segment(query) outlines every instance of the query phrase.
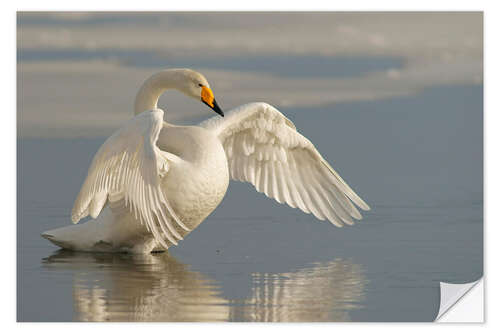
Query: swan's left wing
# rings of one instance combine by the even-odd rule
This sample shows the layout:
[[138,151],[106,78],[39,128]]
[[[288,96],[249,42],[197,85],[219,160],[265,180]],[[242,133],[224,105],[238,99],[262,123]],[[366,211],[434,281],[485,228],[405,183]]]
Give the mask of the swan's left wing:
[[144,224],[162,246],[167,247],[164,237],[174,244],[182,238],[170,221],[174,221],[185,230],[189,230],[179,219],[174,212],[160,186],[160,178],[165,176],[173,163],[181,163],[181,159],[172,154],[160,150],[156,145],[160,131],[163,125],[163,110],[153,110],[142,113],[128,121],[125,126],[116,132],[100,147],[93,160],[86,179],[79,193],[72,210],[72,222],[76,223],[85,216],[90,215],[94,218],[98,216],[104,206],[109,201],[124,200],[126,205],[139,221]]
[[251,183],[261,192],[281,203],[286,203],[290,206],[312,214],[321,220],[327,219],[340,228],[344,223],[353,224],[352,218],[361,219],[361,215],[353,203],[365,210],[370,210],[369,206],[355,193],[320,154],[309,140],[296,131],[294,124],[271,105],[264,103],[254,103],[241,106],[227,113],[226,118],[214,117],[199,124],[217,134],[222,143],[226,153],[232,179]]

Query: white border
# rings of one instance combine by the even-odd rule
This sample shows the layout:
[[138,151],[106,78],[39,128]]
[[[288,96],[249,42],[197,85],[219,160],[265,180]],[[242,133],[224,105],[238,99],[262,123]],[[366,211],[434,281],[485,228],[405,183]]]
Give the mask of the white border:
[[[56,332],[70,330],[81,331],[94,330],[99,331],[119,329],[126,332],[141,329],[186,330],[215,329],[219,332],[227,332],[237,330],[250,332],[256,329],[260,331],[273,331],[280,328],[293,331],[311,329],[327,331],[358,328],[378,332],[400,332],[402,328],[407,332],[419,332],[423,329],[428,330],[451,330],[455,333],[475,329],[469,325],[451,324],[444,325],[434,324],[300,324],[263,325],[235,324],[218,325],[194,324],[187,325],[175,324],[143,324],[139,323],[123,324],[16,324],[16,250],[15,246],[16,198],[15,155],[16,151],[15,118],[16,102],[15,87],[16,72],[15,63],[15,45],[16,39],[15,10],[111,10],[118,11],[153,10],[157,11],[164,10],[178,11],[183,10],[252,10],[256,11],[283,10],[321,10],[344,11],[350,10],[373,11],[401,11],[408,10],[431,11],[462,11],[466,10],[485,11],[485,139],[485,237],[485,245],[489,246],[484,258],[489,259],[488,253],[497,253],[499,242],[492,238],[499,235],[499,213],[495,206],[499,204],[493,190],[500,188],[499,137],[499,117],[500,107],[498,100],[500,85],[497,78],[500,55],[498,43],[498,36],[500,17],[497,6],[498,1],[438,1],[434,0],[404,1],[354,1],[331,2],[311,0],[296,2],[254,0],[245,2],[208,0],[202,1],[157,1],[143,0],[135,2],[111,1],[106,2],[91,0],[77,1],[20,1],[3,4],[1,13],[2,35],[2,97],[2,152],[4,156],[2,167],[3,182],[2,201],[2,226],[7,229],[3,231],[2,248],[5,260],[2,278],[2,284],[5,291],[2,301],[1,316],[4,329],[8,331],[16,329],[35,331],[49,329]],[[488,295],[498,295],[499,265],[488,265],[485,259],[485,281]],[[486,318],[488,328],[498,327],[498,316],[488,316],[490,308],[496,310],[492,304],[495,300],[493,296],[486,296]]]
[[211,0],[201,1],[197,0],[185,1],[168,1],[160,2],[152,0],[130,1],[126,3],[121,1],[96,1],[92,0],[83,2],[57,0],[47,1],[23,0],[21,5],[17,5],[17,10],[43,10],[47,11],[56,10],[98,10],[149,11],[160,11],[164,10],[173,11],[217,11],[226,10],[265,11],[348,11],[352,10],[363,11],[402,11],[406,10],[425,11],[462,11],[481,10],[488,6],[486,1],[464,1],[458,0],[452,1],[446,0],[434,1],[430,0],[408,1],[389,1],[385,0],[371,1],[367,0],[363,1],[358,0],[333,2],[328,2],[319,0],[297,1],[273,1],[259,0],[245,1]]

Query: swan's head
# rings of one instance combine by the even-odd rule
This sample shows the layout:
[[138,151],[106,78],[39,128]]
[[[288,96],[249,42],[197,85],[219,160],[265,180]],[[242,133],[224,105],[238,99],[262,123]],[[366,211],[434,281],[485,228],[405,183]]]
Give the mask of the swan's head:
[[167,89],[175,89],[190,97],[194,98],[204,103],[221,116],[225,116],[217,103],[209,84],[205,77],[201,74],[190,69],[168,69],[159,72],[153,75],[145,81],[139,90],[135,102],[135,115],[144,111],[157,108],[158,99],[163,92]]
[[178,76],[177,80],[178,84],[177,88],[186,95],[201,101],[208,106],[214,111],[223,117],[224,115],[223,111],[220,108],[215,99],[214,95],[206,78],[202,74],[192,70],[188,69],[179,69],[175,71]]

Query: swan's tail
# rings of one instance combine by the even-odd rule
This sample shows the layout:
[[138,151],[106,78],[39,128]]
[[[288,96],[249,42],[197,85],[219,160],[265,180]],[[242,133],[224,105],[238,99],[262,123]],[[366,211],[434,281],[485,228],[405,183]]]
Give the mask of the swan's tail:
[[153,251],[165,251],[158,244],[152,236],[147,237],[141,236],[131,238],[118,235],[105,227],[102,222],[95,220],[91,220],[82,224],[67,226],[43,232],[41,236],[56,245],[64,249],[76,251],[95,252],[116,252],[143,253],[149,253]]
[[163,250],[144,226],[137,222],[129,212],[125,215],[114,216],[113,213],[109,207],[105,207],[97,218],[80,224],[67,226],[43,232],[41,236],[56,245],[64,249],[77,251],[96,252],[117,252],[148,253],[152,251]]
[[43,232],[41,236],[56,245],[64,249],[73,250],[88,251],[97,245],[101,247],[105,250],[106,246],[106,242],[97,240],[95,231],[96,227],[95,223],[92,221],[79,225],[75,225],[67,226]]

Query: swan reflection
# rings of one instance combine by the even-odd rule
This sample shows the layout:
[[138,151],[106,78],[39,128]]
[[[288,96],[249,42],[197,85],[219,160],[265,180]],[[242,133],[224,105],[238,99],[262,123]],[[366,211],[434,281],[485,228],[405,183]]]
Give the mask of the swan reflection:
[[190,270],[188,266],[179,262],[167,253],[140,256],[123,254],[78,253],[67,251],[60,251],[44,260],[44,266],[49,269],[73,271],[73,299],[75,320],[82,321],[350,321],[349,311],[358,307],[363,298],[366,281],[360,265],[355,264],[348,260],[337,259],[326,263],[315,263],[306,268],[284,273],[252,273],[249,289],[249,296],[242,299],[230,299],[223,297],[218,282],[198,272]]
[[302,322],[319,321],[350,321],[349,310],[360,308],[359,302],[363,300],[364,288],[366,281],[362,273],[361,267],[347,260],[338,259],[325,263],[316,263],[310,268],[302,269],[292,272],[278,274],[266,273],[252,273],[252,297],[241,302],[246,306],[231,307],[231,319],[238,321],[263,321],[268,322],[283,321],[287,322],[294,321]]

